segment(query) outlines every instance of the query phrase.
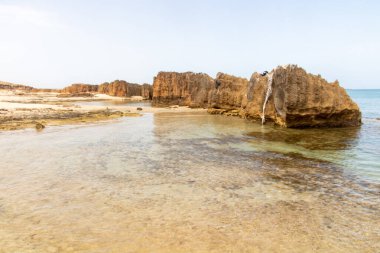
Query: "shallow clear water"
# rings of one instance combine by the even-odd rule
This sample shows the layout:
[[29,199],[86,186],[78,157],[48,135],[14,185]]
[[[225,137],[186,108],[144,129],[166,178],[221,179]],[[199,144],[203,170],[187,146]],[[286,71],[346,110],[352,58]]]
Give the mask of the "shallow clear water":
[[127,106],[146,107],[151,107],[151,103],[148,101],[139,101],[121,100],[108,100],[104,101],[83,101],[75,102],[74,104],[81,106],[107,106],[118,107]]
[[29,130],[0,133],[0,252],[380,252],[380,193],[377,146],[378,148],[379,122],[372,118],[360,128],[302,130],[274,128],[235,118],[197,113],[148,113],[143,116],[89,125],[50,127],[41,132]]

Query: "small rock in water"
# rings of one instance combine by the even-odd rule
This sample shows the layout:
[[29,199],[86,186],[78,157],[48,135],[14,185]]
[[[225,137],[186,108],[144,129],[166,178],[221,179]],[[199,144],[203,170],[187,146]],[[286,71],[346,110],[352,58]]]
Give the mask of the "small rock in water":
[[142,111],[144,109],[140,107],[137,107],[138,112],[139,111]]
[[44,125],[40,123],[36,123],[35,127],[37,131],[38,129],[39,131],[45,128],[45,125]]

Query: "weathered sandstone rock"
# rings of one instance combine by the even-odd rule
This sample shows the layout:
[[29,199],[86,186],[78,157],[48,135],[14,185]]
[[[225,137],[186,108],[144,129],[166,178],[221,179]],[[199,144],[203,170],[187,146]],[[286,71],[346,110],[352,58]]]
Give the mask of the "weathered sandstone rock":
[[82,84],[73,84],[61,90],[61,93],[75,94],[80,93],[84,93],[97,92],[99,87],[98,85]]
[[102,94],[106,94],[108,95],[122,97],[126,97],[128,94],[128,83],[125,81],[121,80],[116,80],[110,83],[107,82],[99,85],[99,87],[98,92]]
[[110,83],[106,82],[99,85],[79,84],[74,84],[65,88],[61,90],[61,93],[68,94],[76,94],[95,93],[106,94],[111,96],[126,97],[137,96],[141,96],[149,100],[152,96],[152,85],[146,84],[142,85],[130,83],[122,80],[116,80]]
[[214,80],[206,74],[200,73],[184,72],[186,73],[168,72],[160,72],[154,79],[152,104],[155,106],[160,106],[177,105],[195,107],[203,107],[207,106],[209,92],[215,84]]
[[361,113],[356,103],[351,100],[344,88],[340,87],[338,82],[329,83],[319,75],[313,75],[308,73],[303,69],[295,65],[288,65],[286,66],[280,66],[273,70],[267,76],[262,76],[258,73],[254,73],[251,78],[248,86],[246,98],[243,100],[241,109],[244,117],[248,118],[257,119],[261,118],[263,122],[268,119],[279,125],[287,127],[330,127],[357,126],[361,124]]
[[[99,88],[98,92],[104,94],[121,97],[141,96],[147,99],[149,99],[149,87],[151,90],[151,85],[147,84],[142,85],[131,83],[121,80],[116,80],[110,83],[107,82],[100,85]],[[148,90],[148,93],[146,97],[145,95],[146,91],[147,90]]]
[[34,89],[33,87],[19,84],[15,84],[7,82],[0,81],[0,89],[3,90],[16,90],[29,92],[33,90]]
[[240,109],[243,100],[246,96],[247,92],[248,80],[244,78],[237,77],[230,75],[222,73],[218,73],[215,81],[215,85],[209,94],[209,100],[208,104],[210,108],[218,109],[222,109],[221,112],[226,111]]
[[143,98],[151,100],[153,96],[153,89],[152,85],[148,84],[143,84],[141,88],[141,95]]
[[204,74],[165,72],[160,72],[154,80],[153,91],[153,106],[172,105],[186,105],[196,107],[203,107],[208,103],[208,111],[213,114],[223,114],[233,116],[239,116],[249,119],[259,120],[263,123],[271,121],[278,125],[286,127],[332,127],[357,126],[361,124],[361,113],[356,103],[352,101],[344,89],[340,87],[338,82],[329,83],[319,75],[312,75],[296,65],[278,66],[265,76],[255,72],[250,80],[221,73],[218,74],[215,80]]

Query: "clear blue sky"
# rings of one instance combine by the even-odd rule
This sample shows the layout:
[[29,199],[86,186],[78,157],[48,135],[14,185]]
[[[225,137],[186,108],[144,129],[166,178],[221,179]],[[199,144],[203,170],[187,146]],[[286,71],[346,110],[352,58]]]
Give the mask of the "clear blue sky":
[[118,79],[141,83],[145,82],[152,83],[153,77],[159,71],[184,71],[205,72],[214,77],[218,71],[248,78],[255,71],[270,70],[278,65],[294,63],[303,67],[309,72],[322,75],[329,81],[339,80],[342,86],[348,88],[380,88],[380,1],[333,1],[306,1],[191,0],[187,1],[157,0],[116,1],[84,0],[44,1],[0,0],[0,80],[28,84],[38,87],[61,87],[75,82],[96,83]]

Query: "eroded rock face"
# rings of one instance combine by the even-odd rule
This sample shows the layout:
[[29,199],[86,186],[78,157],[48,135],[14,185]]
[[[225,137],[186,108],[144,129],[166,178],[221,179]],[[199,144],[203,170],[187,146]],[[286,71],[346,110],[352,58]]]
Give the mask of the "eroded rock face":
[[126,97],[137,96],[141,96],[146,99],[150,99],[152,96],[152,85],[146,84],[142,85],[130,83],[122,80],[116,80],[110,83],[106,82],[99,85],[79,84],[74,84],[65,88],[61,90],[61,93],[70,94],[98,93],[102,94],[106,94],[111,96]]
[[196,107],[204,107],[207,103],[208,111],[213,114],[223,114],[233,116],[240,116],[248,119],[259,120],[263,123],[270,121],[280,126],[297,128],[314,127],[332,127],[357,126],[361,124],[361,113],[356,103],[352,101],[344,89],[340,87],[338,82],[329,83],[319,75],[312,75],[296,65],[278,66],[265,76],[255,72],[249,81],[247,79],[221,73],[218,74],[215,80],[204,74],[165,72],[160,72],[154,80],[153,91],[153,105],[157,106],[166,105],[184,105]]
[[116,80],[110,83],[106,82],[102,84],[99,85],[99,89],[98,92],[102,94],[106,94],[112,96],[124,97],[127,96],[128,86],[127,82],[126,81],[122,81]]
[[243,99],[245,98],[247,94],[248,80],[244,78],[237,77],[230,75],[222,73],[218,73],[215,81],[215,85],[211,91],[210,90],[209,100],[208,104],[210,108],[221,109],[220,112],[232,110],[240,110]]
[[[265,119],[272,121],[279,125],[286,127],[330,127],[357,126],[361,124],[361,114],[359,108],[355,102],[349,97],[344,88],[340,87],[338,82],[329,83],[319,75],[313,75],[308,73],[303,69],[295,65],[289,65],[278,67],[265,76],[255,73],[252,76],[248,85],[247,95],[242,104],[243,117],[257,119],[264,119],[263,107],[267,93],[270,90],[269,98],[266,104],[265,113]],[[268,82],[269,77],[272,77],[272,81]],[[267,88],[271,85],[271,89]]]
[[33,87],[19,84],[15,84],[7,82],[0,81],[0,90],[16,90],[28,92],[32,91],[34,89]]
[[141,88],[141,95],[143,98],[151,100],[153,96],[153,89],[152,85],[148,84],[143,84]]
[[99,87],[98,85],[82,84],[73,84],[69,86],[62,89],[61,92],[62,93],[74,94],[85,93],[97,92]]
[[152,104],[155,106],[160,106],[177,105],[195,107],[207,107],[209,92],[215,84],[214,80],[206,74],[200,73],[184,72],[186,73],[168,72],[160,72],[154,79]]

